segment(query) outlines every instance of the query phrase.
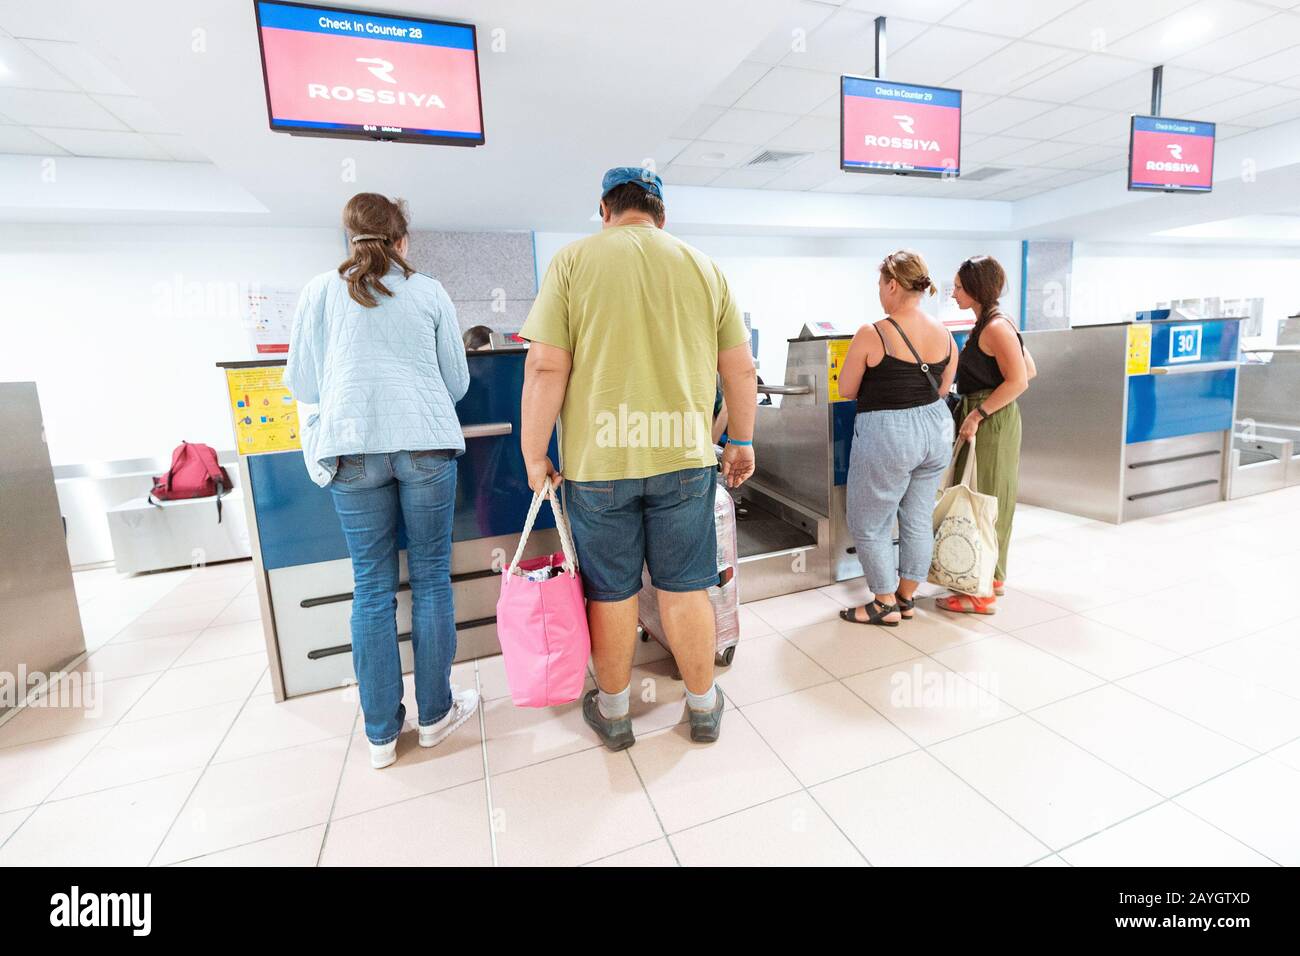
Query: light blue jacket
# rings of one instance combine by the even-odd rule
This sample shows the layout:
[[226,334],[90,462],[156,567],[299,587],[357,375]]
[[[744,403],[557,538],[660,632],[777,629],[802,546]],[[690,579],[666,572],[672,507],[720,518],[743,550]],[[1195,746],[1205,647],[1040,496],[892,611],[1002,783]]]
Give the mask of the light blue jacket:
[[376,293],[378,305],[369,309],[349,297],[346,281],[335,271],[316,276],[304,287],[295,312],[284,383],[299,402],[320,406],[316,414],[308,414],[302,428],[303,451],[311,478],[323,488],[333,480],[339,455],[444,449],[464,453],[464,439],[454,406],[466,393],[469,381],[467,361],[453,303],[438,280],[416,272],[407,279],[396,268],[382,280],[393,296]]

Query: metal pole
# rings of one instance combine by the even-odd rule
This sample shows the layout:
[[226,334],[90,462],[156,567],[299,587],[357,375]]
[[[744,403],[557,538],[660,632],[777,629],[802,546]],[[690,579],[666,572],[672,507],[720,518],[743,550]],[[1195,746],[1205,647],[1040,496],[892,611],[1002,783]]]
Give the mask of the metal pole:
[[1163,67],[1161,64],[1153,68],[1152,76],[1151,97],[1151,116],[1159,116],[1161,112],[1162,99]]
[[887,49],[886,40],[886,17],[878,16],[875,20],[875,69],[874,76],[879,79],[883,79],[885,74]]

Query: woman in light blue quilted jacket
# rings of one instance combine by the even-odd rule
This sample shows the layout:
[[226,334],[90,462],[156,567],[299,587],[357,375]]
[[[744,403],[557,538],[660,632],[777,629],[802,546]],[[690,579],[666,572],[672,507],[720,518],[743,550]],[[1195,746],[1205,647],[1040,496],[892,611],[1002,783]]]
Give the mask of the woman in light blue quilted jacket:
[[468,369],[454,306],[439,281],[416,272],[407,261],[408,221],[401,204],[375,193],[361,193],[349,200],[342,213],[351,255],[335,270],[316,277],[305,287],[296,309],[284,382],[300,402],[319,405],[318,413],[308,416],[303,435],[304,452],[312,478],[331,492],[352,560],[354,581],[351,621],[352,652],[373,767],[382,769],[396,761],[396,743],[406,717],[396,618],[399,566],[397,532],[400,514],[405,530],[412,605],[412,645],[420,746],[434,747],[472,715],[479,704],[477,691],[452,687],[449,676],[456,646],[450,572],[457,458],[465,448],[455,406],[468,389]]

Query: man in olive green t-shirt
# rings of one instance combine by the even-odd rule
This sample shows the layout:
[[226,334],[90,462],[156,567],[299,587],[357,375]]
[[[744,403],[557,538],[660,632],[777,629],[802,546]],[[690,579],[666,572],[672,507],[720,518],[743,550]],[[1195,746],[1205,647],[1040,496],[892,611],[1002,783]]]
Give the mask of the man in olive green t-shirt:
[[[754,471],[752,439],[758,391],[747,331],[721,271],[706,256],[663,231],[665,216],[661,179],[647,169],[620,166],[605,173],[601,197],[602,231],[565,247],[555,254],[520,336],[530,342],[523,393],[521,446],[533,490],[567,479],[569,516],[585,587],[597,687],[583,701],[584,718],[612,751],[634,744],[629,712],[631,668],[636,639],[637,603],[644,563],[658,592],[666,639],[685,681],[692,740],[717,740],[724,701],[714,682],[715,623],[706,589],[718,583],[713,506],[718,463],[710,436],[717,378],[720,373],[729,415],[729,442],[722,455],[722,474],[729,488],[743,483]],[[563,479],[547,457],[547,445],[558,416]]]

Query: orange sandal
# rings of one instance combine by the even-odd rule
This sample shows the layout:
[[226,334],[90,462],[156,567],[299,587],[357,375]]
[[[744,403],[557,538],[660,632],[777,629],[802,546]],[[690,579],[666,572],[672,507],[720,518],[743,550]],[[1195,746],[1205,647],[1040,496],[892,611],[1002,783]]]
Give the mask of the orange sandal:
[[969,613],[991,615],[996,613],[996,597],[978,597],[962,594],[958,594],[936,599],[936,607],[952,613]]
[[1005,593],[1005,581],[993,580],[993,590],[995,596],[1003,596]]

